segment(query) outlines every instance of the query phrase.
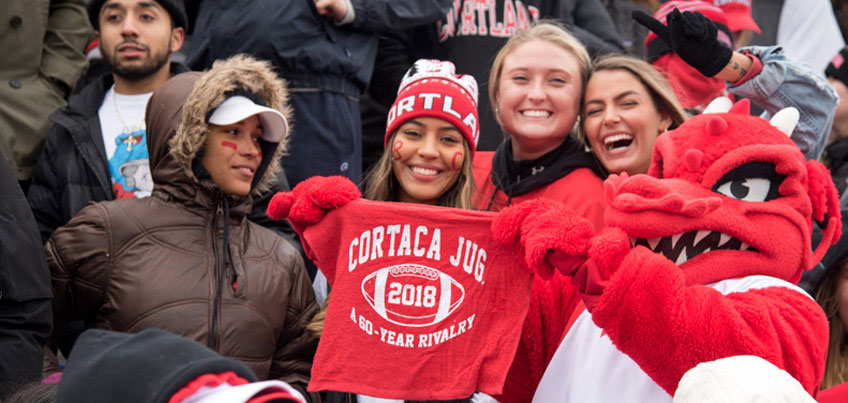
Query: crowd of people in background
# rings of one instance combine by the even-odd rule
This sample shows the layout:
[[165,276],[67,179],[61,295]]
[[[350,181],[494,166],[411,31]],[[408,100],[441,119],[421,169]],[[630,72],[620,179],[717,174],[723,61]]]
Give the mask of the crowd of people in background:
[[[632,381],[621,400],[705,401],[710,388],[740,389],[716,373],[744,368],[758,374],[744,394],[830,402],[848,400],[848,68],[848,1],[802,0],[10,0],[0,12],[0,48],[7,51],[0,68],[0,401],[207,401],[386,402],[405,401],[509,402],[602,399],[603,384],[570,377],[568,370],[607,371],[587,353],[613,354],[579,338],[591,331],[610,339],[594,311],[600,298],[614,288],[610,272],[628,267],[623,249],[661,251],[647,234],[622,238],[609,213],[614,194],[632,177],[670,178],[681,167],[699,181],[716,174],[697,170],[719,156],[684,150],[679,130],[733,131],[702,116],[752,112],[790,136],[775,142],[804,158],[792,170],[774,153],[770,173],[750,176],[755,162],[706,190],[742,201],[763,181],[785,181],[763,191],[763,202],[788,194],[797,181],[806,192],[798,210],[799,242],[789,245],[809,267],[742,289],[717,284],[734,277],[686,278],[686,287],[718,288],[717,306],[734,305],[732,293],[756,294],[763,305],[794,299],[816,308],[801,319],[776,308],[775,338],[783,343],[798,324],[809,325],[811,335],[777,359],[751,345],[676,371],[671,386],[665,372],[636,359],[642,380]],[[491,256],[527,256],[514,262],[485,261],[484,244],[463,233],[453,266],[462,267],[461,251],[478,257],[464,269],[481,284],[483,266],[519,280],[518,267],[536,274],[503,290],[516,308],[504,313],[521,326],[505,336],[509,364],[490,369],[485,354],[453,382],[481,378],[475,389],[393,392],[382,395],[364,375],[361,388],[342,381],[344,363],[319,369],[332,355],[319,347],[328,333],[339,347],[338,316],[370,335],[371,323],[339,301],[350,296],[340,275],[382,255],[381,242],[406,242],[410,257],[439,261],[439,246],[454,245],[450,227],[470,228],[491,222],[491,238],[510,246]],[[315,239],[348,236],[343,228],[315,235],[325,216],[341,222],[359,195],[414,223],[418,210],[445,230],[411,229],[355,234],[356,242],[339,246],[339,262],[329,261]],[[444,320],[473,291],[467,286],[459,296],[438,267],[416,275],[436,278],[443,297],[427,325],[386,310],[383,291],[368,295],[365,278],[355,291],[386,321],[419,329]],[[382,331],[371,337],[403,347],[433,343],[428,337]],[[387,355],[352,365],[390,374],[404,355]],[[759,325],[767,314],[744,320],[755,308],[740,308],[740,323]],[[427,287],[405,305],[427,308]],[[468,320],[448,339],[487,324]],[[315,374],[339,391],[309,388]],[[675,151],[686,155],[678,168],[661,159]],[[394,274],[374,273],[375,291]],[[791,297],[768,295],[768,287],[790,290]],[[563,351],[576,345],[587,348],[578,355]],[[548,241],[545,230],[569,241]],[[426,235],[431,249],[417,249]],[[638,178],[645,187],[667,188]]]

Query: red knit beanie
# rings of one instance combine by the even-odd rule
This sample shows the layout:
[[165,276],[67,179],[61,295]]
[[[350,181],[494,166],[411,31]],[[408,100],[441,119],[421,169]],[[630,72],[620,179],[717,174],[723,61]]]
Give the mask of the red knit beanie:
[[442,119],[454,125],[463,134],[473,155],[479,135],[479,129],[477,105],[478,89],[476,81],[471,75],[455,75],[455,66],[451,62],[421,59],[417,61],[403,77],[396,99],[389,111],[384,146],[388,143],[391,136],[402,124],[411,119],[419,117],[432,117]]
[[727,25],[731,32],[735,32],[745,30],[751,30],[759,34],[762,33],[761,30],[752,17],[751,0],[714,0],[714,4],[723,10],[727,19]]

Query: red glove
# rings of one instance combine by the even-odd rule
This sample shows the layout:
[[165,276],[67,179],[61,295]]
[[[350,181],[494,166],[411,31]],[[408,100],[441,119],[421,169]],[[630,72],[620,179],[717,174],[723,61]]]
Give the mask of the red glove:
[[[594,234],[594,227],[589,221],[581,217],[563,203],[548,199],[535,199],[509,207],[500,212],[492,224],[492,232],[495,239],[505,243],[511,243],[523,249],[527,266],[543,278],[548,279],[553,275],[554,268],[569,276],[586,258],[590,240]],[[548,257],[553,256],[553,261]]]
[[341,207],[361,196],[360,192],[356,185],[347,178],[342,176],[333,176],[327,177],[315,176],[301,182],[290,192],[280,192],[274,195],[268,206],[267,215],[274,220],[288,219],[297,233],[301,235],[306,226],[320,222],[328,210]]
[[572,282],[578,289],[588,311],[591,312],[601,296],[607,283],[617,270],[631,248],[629,238],[620,228],[605,228],[598,235],[591,239],[591,245],[588,251],[589,259],[577,269],[572,278]]

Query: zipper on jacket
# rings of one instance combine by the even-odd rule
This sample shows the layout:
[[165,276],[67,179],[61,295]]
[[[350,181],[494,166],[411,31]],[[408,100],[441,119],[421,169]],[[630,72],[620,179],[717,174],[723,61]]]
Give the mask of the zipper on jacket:
[[219,307],[221,302],[223,285],[224,283],[222,262],[219,258],[218,244],[223,228],[219,228],[220,224],[220,219],[223,215],[223,206],[219,200],[216,211],[215,217],[212,224],[212,241],[214,261],[213,270],[216,278],[215,295],[213,303],[213,307],[212,322],[210,328],[209,338],[209,343],[208,347],[213,350],[218,351],[215,347],[217,342],[216,337],[219,311]]

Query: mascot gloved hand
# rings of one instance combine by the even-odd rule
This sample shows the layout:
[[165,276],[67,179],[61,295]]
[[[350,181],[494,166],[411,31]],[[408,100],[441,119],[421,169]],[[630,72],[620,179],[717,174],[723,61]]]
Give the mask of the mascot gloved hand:
[[[579,216],[570,208],[561,202],[549,199],[540,198],[513,205],[499,212],[491,227],[493,237],[500,242],[513,245],[517,248],[523,249],[527,266],[543,279],[551,279],[555,269],[569,277],[586,260],[590,239],[596,234],[593,225],[587,220]],[[554,256],[552,261],[548,256]]]
[[492,227],[493,235],[500,241],[523,249],[527,266],[543,279],[551,279],[555,269],[565,276],[571,278],[587,308],[591,311],[602,292],[604,285],[616,270],[624,257],[630,249],[630,241],[624,232],[616,228],[607,228],[596,234],[592,223],[579,215],[566,205],[558,201],[540,198],[513,205],[501,211],[493,222]]

